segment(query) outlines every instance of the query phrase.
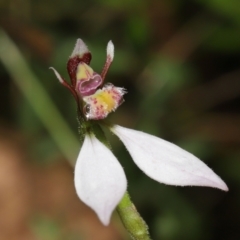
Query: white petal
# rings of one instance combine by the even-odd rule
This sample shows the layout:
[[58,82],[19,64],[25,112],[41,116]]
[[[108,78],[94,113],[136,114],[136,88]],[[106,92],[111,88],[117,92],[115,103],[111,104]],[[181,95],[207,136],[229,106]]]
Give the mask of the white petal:
[[187,186],[185,185],[205,186],[214,187],[226,191],[229,189],[226,185],[206,164],[190,153],[171,143],[159,138],[142,132],[114,125],[111,129],[112,132],[118,136],[125,145],[137,166],[150,177],[159,182],[172,185]]
[[110,150],[104,145],[93,135],[86,135],[85,139],[77,160],[75,168],[75,173],[74,178],[75,186],[77,193],[79,197],[83,202],[94,210],[97,214],[99,218],[104,225],[108,225],[109,223],[112,212],[123,196],[126,190],[127,186],[127,182],[125,174],[121,166],[116,158]]

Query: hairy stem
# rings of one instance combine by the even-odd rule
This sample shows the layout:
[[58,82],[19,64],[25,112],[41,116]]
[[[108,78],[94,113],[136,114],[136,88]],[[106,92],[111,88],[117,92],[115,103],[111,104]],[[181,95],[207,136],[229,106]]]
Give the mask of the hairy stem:
[[131,236],[133,240],[151,240],[148,230],[148,227],[143,219],[140,215],[132,202],[128,193],[129,192],[126,192],[123,197],[117,208],[118,213],[125,227]]

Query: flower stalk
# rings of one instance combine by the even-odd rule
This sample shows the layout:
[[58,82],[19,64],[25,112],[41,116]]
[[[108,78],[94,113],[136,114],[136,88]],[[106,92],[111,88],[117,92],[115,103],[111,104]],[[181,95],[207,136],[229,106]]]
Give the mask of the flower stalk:
[[138,212],[134,204],[133,204],[127,191],[126,191],[122,199],[118,205],[117,207],[117,211],[122,221],[124,226],[129,233],[133,240],[151,240],[148,230],[148,226]]

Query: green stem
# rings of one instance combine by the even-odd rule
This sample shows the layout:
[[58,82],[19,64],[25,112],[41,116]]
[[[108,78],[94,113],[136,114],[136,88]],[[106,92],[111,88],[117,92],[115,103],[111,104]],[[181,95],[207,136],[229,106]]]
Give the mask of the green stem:
[[125,227],[131,236],[133,240],[149,240],[151,239],[148,231],[148,227],[145,222],[140,215],[134,205],[131,201],[129,194],[126,192],[123,197],[117,208],[118,213]]

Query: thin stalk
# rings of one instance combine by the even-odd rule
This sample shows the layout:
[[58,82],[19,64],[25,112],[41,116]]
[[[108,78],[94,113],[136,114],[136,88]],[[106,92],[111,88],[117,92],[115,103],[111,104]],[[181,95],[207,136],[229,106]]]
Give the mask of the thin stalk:
[[132,202],[128,193],[129,192],[126,192],[123,197],[119,204],[118,203],[117,211],[123,223],[123,224],[129,233],[133,240],[151,240],[148,230],[148,226],[138,212],[135,206]]

